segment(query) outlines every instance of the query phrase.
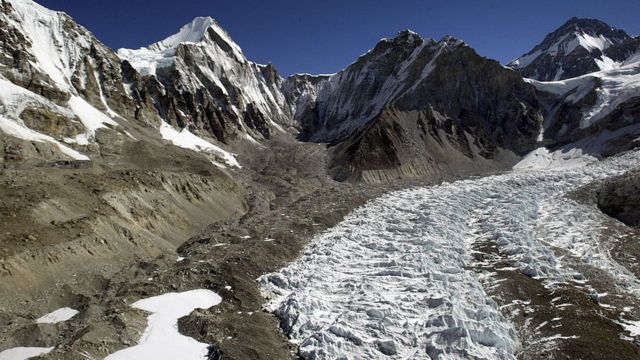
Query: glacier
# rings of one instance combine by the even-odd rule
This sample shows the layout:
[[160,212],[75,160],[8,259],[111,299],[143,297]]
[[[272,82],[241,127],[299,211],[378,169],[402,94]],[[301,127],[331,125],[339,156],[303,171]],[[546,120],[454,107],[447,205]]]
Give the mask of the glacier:
[[559,248],[579,257],[589,265],[613,275],[619,288],[636,295],[640,287],[640,281],[611,257],[597,237],[602,216],[595,208],[575,202],[564,195],[580,186],[599,179],[620,174],[640,164],[640,152],[632,152],[617,157],[579,167],[518,170],[499,175],[389,193],[355,210],[339,224],[314,238],[299,259],[277,272],[258,278],[267,301],[265,308],[280,317],[282,329],[299,348],[300,355],[306,359],[425,359],[516,359],[520,344],[515,327],[501,312],[495,301],[485,292],[482,279],[492,275],[473,261],[474,244],[490,239],[516,270],[541,281],[547,286],[570,283],[582,275],[553,250]]

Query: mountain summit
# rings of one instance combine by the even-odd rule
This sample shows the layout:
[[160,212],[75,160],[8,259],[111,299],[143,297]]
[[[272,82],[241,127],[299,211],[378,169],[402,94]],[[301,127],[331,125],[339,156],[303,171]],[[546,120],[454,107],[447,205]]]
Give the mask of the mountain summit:
[[529,52],[511,62],[508,66],[517,70],[525,77],[541,81],[550,81],[567,79],[597,71],[614,69],[619,66],[640,49],[640,40],[629,35],[622,30],[614,28],[597,19],[583,19],[574,17],[555,31],[547,35],[543,41]]

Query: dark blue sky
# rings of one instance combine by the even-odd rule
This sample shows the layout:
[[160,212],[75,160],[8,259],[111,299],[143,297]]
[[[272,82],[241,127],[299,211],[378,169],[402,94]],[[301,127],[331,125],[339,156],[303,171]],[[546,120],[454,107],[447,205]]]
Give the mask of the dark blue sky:
[[343,68],[373,46],[380,38],[394,36],[399,30],[410,28],[423,36],[439,39],[445,35],[453,35],[464,40],[482,55],[506,62],[529,50],[548,33],[554,30],[572,16],[598,18],[633,35],[640,33],[640,0],[547,0],[529,1],[487,0],[450,0],[440,1],[418,0],[325,0],[317,1],[295,0],[266,1],[164,0],[145,1],[137,0],[35,0],[44,6],[66,12],[94,33],[99,39],[112,48],[145,46],[174,33],[185,23],[197,16],[209,16],[216,18],[242,48],[249,59],[261,63],[273,63],[283,76],[298,72],[333,73]]

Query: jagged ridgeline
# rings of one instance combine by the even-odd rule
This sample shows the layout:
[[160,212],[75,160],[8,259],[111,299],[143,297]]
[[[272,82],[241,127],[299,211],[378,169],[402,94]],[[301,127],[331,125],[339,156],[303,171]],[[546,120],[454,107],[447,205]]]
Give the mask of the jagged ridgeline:
[[[170,144],[202,152],[218,167],[242,167],[236,157],[249,157],[276,137],[329,144],[329,172],[337,180],[383,181],[401,177],[417,177],[446,172],[475,172],[481,169],[509,167],[521,157],[543,144],[562,147],[599,132],[588,109],[599,106],[607,82],[595,80],[589,91],[573,86],[542,85],[521,76],[542,80],[561,79],[603,69],[616,70],[636,61],[639,40],[598,21],[573,19],[549,36],[528,54],[510,64],[514,71],[479,55],[465,43],[448,36],[436,42],[406,30],[381,41],[345,69],[333,75],[300,74],[283,79],[272,65],[262,65],[249,61],[227,32],[211,17],[198,17],[168,38],[137,50],[121,49],[115,53],[64,13],[51,11],[29,0],[6,0],[2,2],[2,103],[4,107],[1,129],[12,141],[4,141],[4,162],[12,166],[31,162],[75,159],[102,162],[104,155],[132,142]],[[611,132],[622,129],[637,105],[626,103],[620,108],[613,103]],[[601,144],[588,151],[614,154],[620,146],[610,149]],[[628,149],[629,139],[622,140]],[[636,98],[627,92],[626,98]]]

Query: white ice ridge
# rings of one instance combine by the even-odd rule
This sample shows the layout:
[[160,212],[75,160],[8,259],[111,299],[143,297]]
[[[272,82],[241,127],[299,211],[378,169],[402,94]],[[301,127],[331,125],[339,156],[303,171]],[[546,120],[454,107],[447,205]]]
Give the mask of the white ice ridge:
[[561,196],[593,180],[618,174],[640,165],[640,151],[578,168],[521,172],[391,193],[375,200],[356,210],[335,227],[313,239],[301,258],[280,271],[260,277],[264,293],[272,298],[266,307],[277,314],[286,333],[299,345],[302,356],[307,359],[366,358],[414,359],[422,358],[455,359],[514,359],[519,345],[514,326],[501,315],[494,302],[485,292],[479,281],[480,275],[468,269],[474,265],[470,257],[472,243],[481,239],[493,239],[515,268],[526,274],[539,277],[548,284],[573,280],[576,271],[556,257],[552,247],[562,247],[592,265],[608,272],[632,293],[640,287],[638,280],[610,257],[598,238],[601,216],[596,209],[578,204]]
[[0,352],[0,360],[24,360],[38,356],[44,355],[52,351],[55,347],[16,347]]
[[206,358],[208,351],[208,344],[201,343],[192,338],[180,334],[178,330],[178,319],[188,315],[197,308],[206,309],[219,304],[222,300],[220,296],[210,290],[198,289],[180,293],[169,293],[137,301],[132,306],[152,313],[148,318],[148,324],[137,346],[132,347],[121,350],[106,357],[105,360],[117,360],[150,359],[161,360],[190,359],[197,360]]
[[49,76],[58,88],[64,91],[72,90],[71,80],[77,63],[83,58],[84,51],[90,47],[92,40],[89,34],[85,29],[81,28],[81,32],[75,33],[72,41],[67,37],[68,18],[66,14],[48,9],[31,0],[10,0],[9,2],[15,11],[16,19],[8,18],[16,28],[21,30],[20,33],[26,37],[25,46],[29,47],[34,58],[29,58],[30,62]]
[[578,148],[567,150],[558,150],[551,152],[547,149],[542,147],[533,151],[527,155],[512,168],[515,170],[533,170],[550,169],[554,168],[558,169],[567,168],[581,167],[593,162],[597,161],[597,158],[587,154],[585,154]]
[[68,307],[64,307],[56,310],[43,316],[36,320],[37,323],[41,323],[54,324],[65,321],[69,320],[79,313],[79,311]]

